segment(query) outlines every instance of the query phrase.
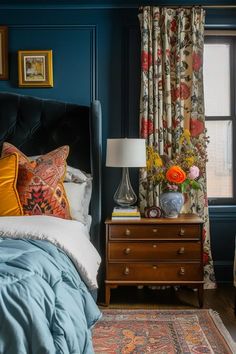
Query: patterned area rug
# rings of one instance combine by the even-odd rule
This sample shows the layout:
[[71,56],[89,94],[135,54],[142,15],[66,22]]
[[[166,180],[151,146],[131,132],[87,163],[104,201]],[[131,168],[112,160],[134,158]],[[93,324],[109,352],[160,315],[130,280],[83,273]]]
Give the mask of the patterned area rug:
[[218,314],[212,310],[117,310],[102,310],[103,314],[102,318],[95,326],[93,330],[93,337],[94,349],[96,354],[144,354],[148,353],[163,354],[200,354],[204,353],[217,354],[236,354],[236,345],[223,323]]

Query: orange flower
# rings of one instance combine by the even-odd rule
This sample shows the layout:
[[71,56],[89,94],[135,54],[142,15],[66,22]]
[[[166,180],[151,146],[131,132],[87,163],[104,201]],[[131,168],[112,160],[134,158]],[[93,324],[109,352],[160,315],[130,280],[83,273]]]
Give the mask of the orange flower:
[[166,178],[169,182],[179,184],[183,183],[186,179],[186,175],[184,171],[178,166],[173,166],[169,168],[166,173]]

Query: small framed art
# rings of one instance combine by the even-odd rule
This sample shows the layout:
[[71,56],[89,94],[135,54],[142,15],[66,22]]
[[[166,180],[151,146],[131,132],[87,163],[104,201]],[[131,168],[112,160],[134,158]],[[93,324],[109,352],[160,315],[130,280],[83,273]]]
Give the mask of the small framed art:
[[0,80],[7,80],[8,78],[8,28],[5,26],[0,26]]
[[19,87],[53,87],[53,73],[52,54],[52,50],[19,50],[18,53],[18,79]]

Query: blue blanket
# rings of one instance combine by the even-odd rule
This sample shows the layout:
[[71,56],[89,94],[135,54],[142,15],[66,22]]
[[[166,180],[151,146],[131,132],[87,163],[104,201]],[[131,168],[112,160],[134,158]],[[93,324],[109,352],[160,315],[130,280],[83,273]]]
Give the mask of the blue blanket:
[[65,253],[47,241],[37,240],[9,239],[0,239],[0,354],[65,354],[94,353],[92,343],[90,329],[100,317],[100,311],[72,263]]

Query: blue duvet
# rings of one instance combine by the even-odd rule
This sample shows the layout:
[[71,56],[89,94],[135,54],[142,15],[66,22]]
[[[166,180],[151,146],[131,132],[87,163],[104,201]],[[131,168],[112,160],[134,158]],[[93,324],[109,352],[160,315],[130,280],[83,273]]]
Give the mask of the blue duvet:
[[90,329],[100,317],[100,312],[97,306],[71,261],[64,252],[47,241],[41,240],[34,240],[12,239],[0,239],[0,354],[77,354],[81,353],[90,354],[94,353],[92,343]]

